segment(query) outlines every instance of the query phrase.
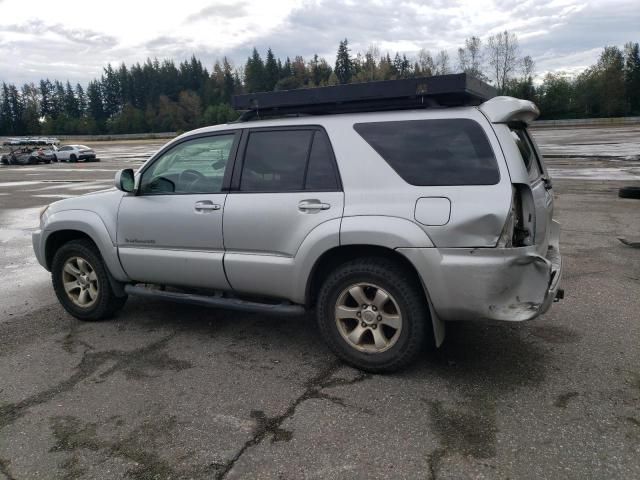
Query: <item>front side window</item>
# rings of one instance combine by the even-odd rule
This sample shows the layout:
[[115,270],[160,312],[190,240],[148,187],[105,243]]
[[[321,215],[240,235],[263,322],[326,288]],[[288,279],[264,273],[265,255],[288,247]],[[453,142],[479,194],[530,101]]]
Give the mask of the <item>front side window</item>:
[[292,130],[251,131],[247,141],[240,183],[240,190],[248,192],[286,192],[308,190],[336,190],[338,185],[333,156],[329,141],[324,131],[312,129],[296,129]]
[[408,183],[419,186],[489,185],[497,184],[500,179],[499,169],[491,146],[481,126],[475,121],[468,119],[438,119],[366,123],[355,124],[353,129]]
[[140,193],[145,194],[196,194],[219,193],[222,189],[223,179],[235,138],[235,134],[227,134],[188,140],[177,145],[162,155],[151,167],[144,171],[140,185]]

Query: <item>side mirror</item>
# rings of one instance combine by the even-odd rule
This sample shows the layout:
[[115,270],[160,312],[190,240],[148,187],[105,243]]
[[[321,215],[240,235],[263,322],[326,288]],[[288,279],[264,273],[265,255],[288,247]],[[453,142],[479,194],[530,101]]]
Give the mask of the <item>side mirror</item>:
[[128,193],[133,192],[135,188],[135,182],[134,173],[132,169],[124,169],[117,172],[115,176],[115,187],[119,190]]

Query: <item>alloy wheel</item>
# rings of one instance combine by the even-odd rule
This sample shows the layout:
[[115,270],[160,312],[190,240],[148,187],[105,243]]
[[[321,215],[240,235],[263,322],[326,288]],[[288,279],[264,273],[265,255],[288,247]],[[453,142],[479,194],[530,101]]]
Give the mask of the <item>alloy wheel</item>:
[[403,324],[401,312],[396,301],[390,293],[377,285],[369,283],[358,283],[345,288],[338,297],[335,308],[335,320],[339,331],[344,340],[352,347],[360,351],[370,353],[380,353],[392,347],[398,340]]
[[89,308],[96,302],[99,292],[99,281],[96,272],[90,263],[85,259],[78,256],[68,258],[64,265],[62,273],[62,279],[65,292],[71,301],[76,305],[82,308]]

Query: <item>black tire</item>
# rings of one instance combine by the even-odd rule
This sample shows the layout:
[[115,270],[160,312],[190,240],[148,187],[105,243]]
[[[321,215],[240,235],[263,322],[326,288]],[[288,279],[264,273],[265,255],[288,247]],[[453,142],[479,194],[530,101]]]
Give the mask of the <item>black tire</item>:
[[[51,269],[53,286],[57,297],[64,308],[73,316],[81,320],[92,321],[102,320],[110,317],[117,311],[122,308],[127,300],[127,296],[121,297],[116,296],[111,287],[105,265],[96,247],[90,240],[84,239],[70,241],[58,249],[54,256]],[[98,280],[97,297],[91,306],[83,308],[75,304],[64,289],[63,280],[63,269],[67,261],[73,257],[78,257],[87,261],[95,272]]]
[[[413,362],[422,350],[426,340],[430,338],[433,344],[431,323],[427,301],[421,286],[414,278],[413,274],[393,261],[378,257],[370,257],[350,261],[340,266],[329,275],[320,288],[317,304],[317,318],[320,331],[324,339],[335,354],[347,363],[357,368],[374,373],[395,371]],[[389,349],[379,352],[371,353],[360,351],[349,343],[340,333],[335,316],[335,309],[340,296],[344,290],[357,283],[367,283],[376,285],[390,294],[396,302],[402,317],[402,327],[395,342]]]
[[75,154],[71,154],[69,160],[70,162],[75,163],[77,162],[77,158]]
[[630,186],[628,187],[623,187],[619,189],[619,193],[618,194],[620,198],[640,199],[640,187],[636,187]]

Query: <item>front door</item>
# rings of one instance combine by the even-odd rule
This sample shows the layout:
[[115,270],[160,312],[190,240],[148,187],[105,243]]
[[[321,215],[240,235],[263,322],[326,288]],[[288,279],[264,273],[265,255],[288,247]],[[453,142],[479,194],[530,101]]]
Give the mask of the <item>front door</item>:
[[124,196],[119,208],[117,238],[120,260],[129,277],[138,282],[219,289],[229,289],[223,266],[224,248],[222,230],[222,221],[227,193],[222,190],[227,166],[231,166],[239,134],[225,132],[217,135],[200,136],[180,142],[160,155],[142,172],[137,193]]

